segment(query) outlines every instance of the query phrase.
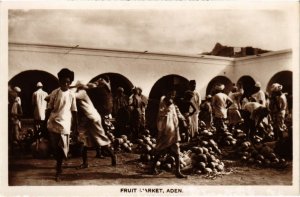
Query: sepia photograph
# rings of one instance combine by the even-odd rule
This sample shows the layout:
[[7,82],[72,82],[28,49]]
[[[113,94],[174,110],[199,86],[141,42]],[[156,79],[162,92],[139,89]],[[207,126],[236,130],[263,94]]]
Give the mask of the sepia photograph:
[[299,195],[299,5],[298,1],[242,2],[193,2],[90,2],[36,3],[3,2],[1,9],[1,98],[1,125],[3,135],[1,141],[1,196],[148,196],[253,195]]

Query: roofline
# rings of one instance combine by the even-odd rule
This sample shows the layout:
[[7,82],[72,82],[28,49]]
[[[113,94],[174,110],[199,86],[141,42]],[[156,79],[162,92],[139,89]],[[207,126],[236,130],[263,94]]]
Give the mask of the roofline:
[[226,57],[210,55],[204,55],[200,54],[198,55],[180,54],[172,53],[174,54],[157,52],[139,51],[120,50],[118,49],[106,49],[94,48],[80,47],[72,46],[60,45],[46,44],[28,43],[12,42],[7,43],[10,45],[25,46],[29,46],[47,48],[57,48],[78,50],[94,51],[115,52],[123,53],[144,54],[162,56],[168,56],[177,57],[188,58],[213,59],[217,60],[238,61],[248,60],[252,59],[281,54],[290,53],[292,52],[292,49],[286,49],[277,51],[273,51],[251,56],[241,57]]
[[111,49],[92,48],[82,47],[70,46],[62,45],[44,44],[28,43],[12,42],[7,43],[10,45],[23,46],[28,46],[46,48],[53,48],[70,49],[77,50],[96,51],[113,52],[126,53],[141,54],[145,54],[161,56],[170,56],[174,57],[191,58],[197,58],[223,60],[232,61],[233,59],[234,58],[228,57],[224,57],[209,55],[201,55],[203,54],[195,55],[184,54],[170,53],[155,52],[141,51],[131,51],[127,50]]
[[283,49],[285,50],[273,51],[260,54],[254,55],[243,57],[241,57],[233,58],[234,61],[241,61],[254,59],[258,58],[271,56],[276,55],[284,54],[288,53],[292,53],[292,49]]

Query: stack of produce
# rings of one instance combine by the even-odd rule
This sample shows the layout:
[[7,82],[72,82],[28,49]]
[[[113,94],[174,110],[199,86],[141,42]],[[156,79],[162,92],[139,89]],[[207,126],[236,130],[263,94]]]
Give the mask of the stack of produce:
[[149,134],[145,134],[147,135],[142,135],[140,139],[137,140],[138,144],[136,149],[138,153],[141,153],[140,160],[143,162],[148,162],[152,160],[153,158],[153,154],[152,156],[153,151],[152,151],[154,147],[155,149],[156,143],[156,139],[150,136],[152,135]]
[[241,144],[241,145],[237,152],[243,162],[245,162],[249,164],[255,164],[261,167],[268,167],[279,168],[286,167],[287,163],[285,159],[284,158],[280,158],[275,154],[273,149],[271,147],[264,143],[265,144],[255,144],[253,145],[250,141],[246,141],[242,143]]
[[116,152],[119,152],[123,150],[123,151],[128,152],[132,152],[133,145],[132,141],[131,143],[130,141],[126,135],[122,135],[118,138],[114,138],[115,137],[111,134],[109,135],[112,141],[112,139],[114,139],[114,148]]
[[30,151],[31,144],[35,141],[34,136],[34,130],[31,128],[27,129],[26,131],[22,131],[19,136],[19,144],[23,150],[23,151],[28,152],[26,151]]
[[220,172],[224,170],[224,163],[219,159],[219,155],[221,152],[216,143],[213,139],[208,140],[210,141],[202,141],[202,146],[192,147],[191,149],[194,154],[192,154],[192,160],[194,169],[197,174],[203,174],[213,172]]

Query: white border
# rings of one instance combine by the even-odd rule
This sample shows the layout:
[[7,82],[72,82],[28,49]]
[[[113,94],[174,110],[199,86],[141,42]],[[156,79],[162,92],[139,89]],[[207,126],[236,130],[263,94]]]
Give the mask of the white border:
[[[0,58],[1,64],[0,88],[2,86],[0,112],[7,112],[7,106],[4,101],[7,101],[7,97],[8,65],[8,10],[11,9],[134,9],[214,9],[280,9],[288,9],[295,14],[295,32],[291,32],[291,35],[295,41],[293,48],[293,65],[299,65],[299,3],[295,1],[255,1],[255,3],[246,1],[231,2],[221,1],[216,2],[206,1],[192,1],[186,2],[175,1],[171,2],[165,1],[153,2],[145,1],[141,2],[111,1],[98,2],[94,1],[82,2],[45,2],[15,1],[11,2],[1,2],[1,54]],[[200,186],[181,186],[184,190],[183,196],[216,195],[228,195],[232,196],[251,195],[299,195],[299,125],[299,66],[293,70],[294,78],[293,90],[294,96],[293,128],[294,136],[293,149],[294,153],[293,174],[293,186]],[[0,118],[0,122],[2,134],[0,138],[1,150],[2,150],[0,167],[1,171],[0,178],[0,196],[14,196],[18,195],[23,196],[89,196],[123,196],[139,196],[142,194],[124,194],[119,192],[122,185],[112,186],[62,186],[58,187],[52,186],[32,186],[8,187],[7,144],[7,113],[1,113]],[[164,186],[148,186],[151,188],[161,188]],[[132,186],[136,188],[140,188],[143,186]]]

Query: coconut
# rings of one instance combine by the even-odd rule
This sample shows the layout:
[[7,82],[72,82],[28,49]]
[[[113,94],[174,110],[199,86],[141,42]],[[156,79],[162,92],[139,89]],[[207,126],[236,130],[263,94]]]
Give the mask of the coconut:
[[247,157],[246,156],[242,156],[241,159],[242,161],[246,161],[247,159]]
[[214,162],[209,162],[208,165],[209,168],[214,169],[218,164]]
[[259,160],[263,161],[264,160],[264,156],[260,154],[258,155],[257,155],[256,159]]
[[205,168],[204,171],[204,173],[208,174],[206,173],[211,173],[212,171],[212,169],[210,168]]
[[198,157],[198,161],[205,162],[206,164],[207,160],[207,156],[204,154],[199,154]]
[[128,152],[132,152],[132,148],[131,147],[127,147],[129,148],[126,148],[127,153]]
[[219,171],[224,171],[224,166],[223,166],[219,164],[219,165],[216,166],[216,169]]
[[200,170],[196,170],[195,173],[200,175],[201,173],[202,175],[202,171]]
[[145,137],[144,142],[149,143],[147,142],[151,142],[151,138],[149,137]]
[[275,163],[279,163],[281,161],[277,158],[275,158],[274,161]]
[[207,135],[208,136],[210,137],[214,135],[213,134],[212,132],[208,132]]
[[137,143],[141,145],[142,143],[143,145],[143,140],[141,139],[139,139],[138,138]]
[[262,163],[262,161],[260,160],[256,160],[256,164],[261,165]]
[[205,135],[207,135],[209,131],[206,129],[204,129],[201,133]]
[[207,148],[206,147],[202,147],[203,151],[203,154],[207,154],[209,152]]
[[227,131],[223,134],[226,136],[233,136],[231,135],[233,134],[228,131]]
[[236,145],[237,141],[237,139],[236,141],[235,139],[231,141],[232,146],[233,145]]
[[269,159],[265,159],[264,162],[265,166],[270,166],[271,162]]
[[115,138],[115,141],[118,142],[116,143],[120,145],[124,143],[124,139],[122,138]]
[[271,153],[269,156],[269,158],[272,160],[270,161],[274,161],[276,158],[276,154],[275,153]]
[[199,161],[204,162],[206,163],[207,161],[207,156],[204,154],[200,154],[198,155]]
[[149,145],[147,145],[145,146],[146,150],[146,151],[150,152],[152,149],[153,148]]
[[251,163],[249,164],[254,163],[255,159],[251,157],[248,159],[248,162]]
[[156,144],[156,139],[155,138],[151,138],[152,143]]
[[234,139],[232,135],[230,135],[225,138],[225,139],[229,141],[235,140]]
[[205,146],[209,145],[208,144],[208,142],[204,140],[203,142],[202,140],[202,145]]
[[167,171],[171,171],[172,167],[173,166],[169,163],[167,163],[166,162],[165,167]]
[[204,162],[199,162],[198,164],[197,162],[197,167],[202,170],[204,170],[206,166],[206,163]]
[[120,137],[125,141],[128,139],[126,135],[121,135]]
[[147,162],[150,161],[152,160],[150,159],[152,159],[150,154],[146,154],[145,158]]
[[124,143],[121,145],[125,148],[129,148],[129,147],[128,143]]
[[214,155],[211,155],[207,156],[207,161],[210,162],[215,162],[216,160],[215,156]]
[[242,155],[247,157],[250,156],[249,152],[245,151],[241,153],[243,154]]
[[226,140],[225,142],[225,146],[226,145],[230,146],[231,145],[230,141]]

